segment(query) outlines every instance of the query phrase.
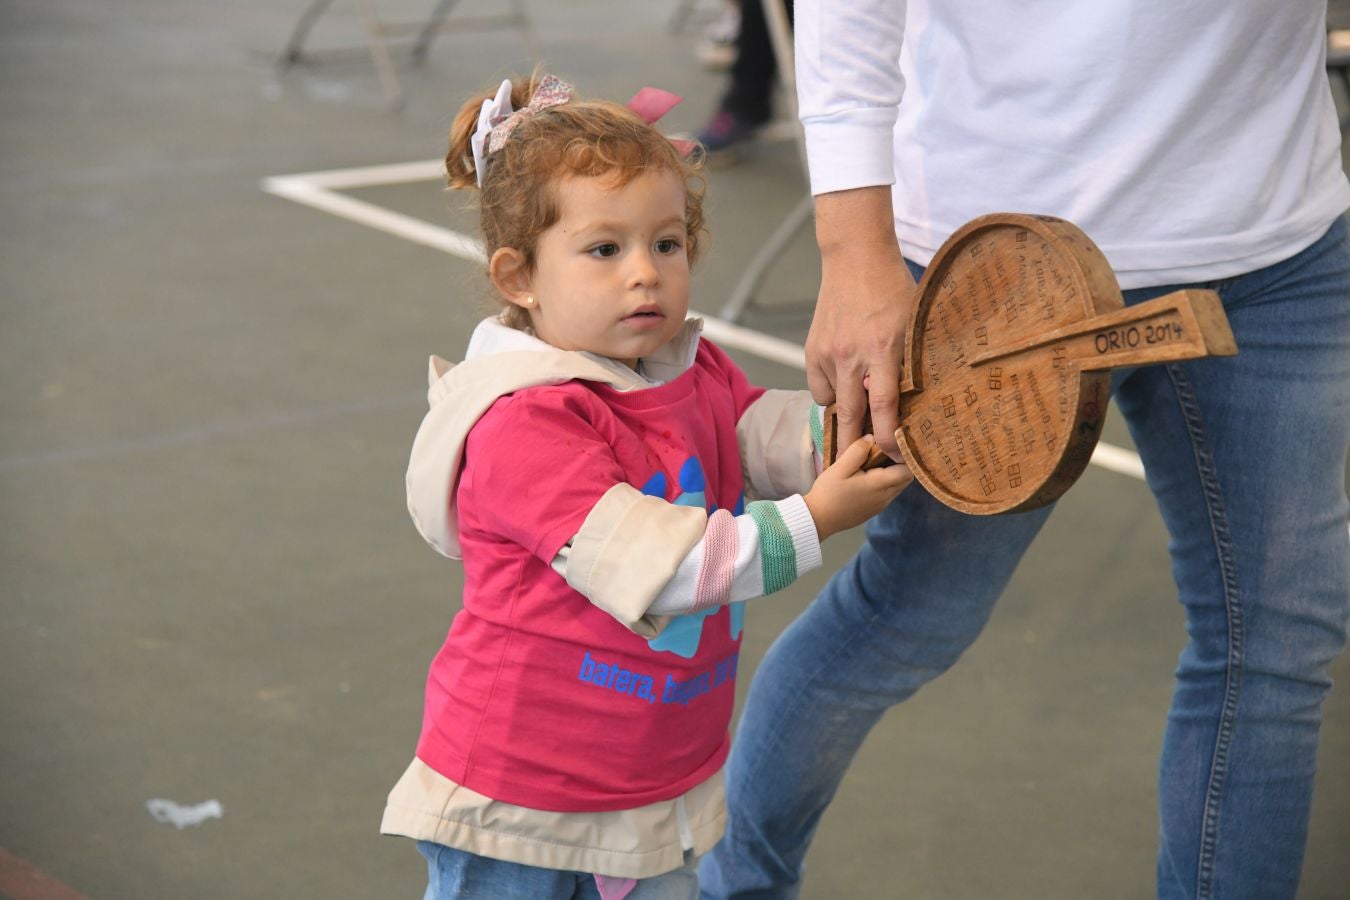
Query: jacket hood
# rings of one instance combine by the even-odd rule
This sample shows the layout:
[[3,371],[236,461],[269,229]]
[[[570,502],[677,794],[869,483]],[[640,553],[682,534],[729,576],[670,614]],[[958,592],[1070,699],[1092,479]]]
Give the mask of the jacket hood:
[[416,528],[432,547],[451,559],[461,559],[455,500],[465,441],[476,422],[500,397],[526,388],[581,380],[601,383],[622,391],[639,390],[672,380],[693,365],[702,329],[702,319],[690,318],[673,339],[649,357],[641,358],[637,372],[611,359],[582,351],[562,351],[527,333],[511,328],[494,317],[480,322],[470,340],[464,361],[456,366],[437,356],[429,358],[429,409],[415,437],[406,476],[407,504]]

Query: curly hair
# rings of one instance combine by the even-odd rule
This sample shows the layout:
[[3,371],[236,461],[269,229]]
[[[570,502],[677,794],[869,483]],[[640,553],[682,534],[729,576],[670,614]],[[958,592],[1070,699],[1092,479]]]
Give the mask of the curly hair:
[[[697,259],[701,240],[706,234],[703,210],[704,182],[696,163],[685,158],[671,141],[624,106],[607,101],[572,100],[525,117],[507,139],[503,147],[486,159],[481,188],[470,145],[482,103],[495,93],[489,89],[466,101],[453,121],[445,163],[449,188],[479,188],[480,223],[486,256],[505,246],[521,252],[528,270],[534,271],[538,238],[561,217],[555,184],[567,176],[610,177],[619,187],[648,172],[670,171],[685,183],[686,252],[691,266]],[[511,102],[515,110],[527,105],[540,81],[538,73],[527,81],[512,79]],[[520,329],[529,323],[524,311],[508,304],[503,317],[507,324]]]

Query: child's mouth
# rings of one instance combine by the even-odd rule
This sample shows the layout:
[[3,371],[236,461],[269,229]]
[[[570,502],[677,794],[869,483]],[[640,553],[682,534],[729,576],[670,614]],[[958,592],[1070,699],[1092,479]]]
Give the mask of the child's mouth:
[[665,316],[660,310],[639,310],[627,316],[624,321],[633,326],[640,327],[650,327],[658,325],[664,321]]

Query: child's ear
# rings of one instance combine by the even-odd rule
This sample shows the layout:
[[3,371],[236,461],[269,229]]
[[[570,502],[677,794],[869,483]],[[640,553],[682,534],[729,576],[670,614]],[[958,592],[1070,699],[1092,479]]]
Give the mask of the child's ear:
[[512,247],[502,247],[495,251],[489,262],[489,276],[494,286],[505,300],[514,305],[527,309],[532,307],[531,283],[532,279],[523,253]]

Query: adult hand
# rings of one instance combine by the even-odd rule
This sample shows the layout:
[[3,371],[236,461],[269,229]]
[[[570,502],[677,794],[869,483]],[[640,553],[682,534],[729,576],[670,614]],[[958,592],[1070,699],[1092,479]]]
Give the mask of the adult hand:
[[807,382],[814,400],[823,405],[835,402],[838,421],[837,446],[848,447],[861,436],[866,415],[871,414],[871,430],[880,448],[898,462],[902,460],[897,441],[900,368],[916,285],[902,257],[894,231],[889,186],[880,186],[823,194],[816,198],[816,233],[822,261],[822,282],[806,346]]

